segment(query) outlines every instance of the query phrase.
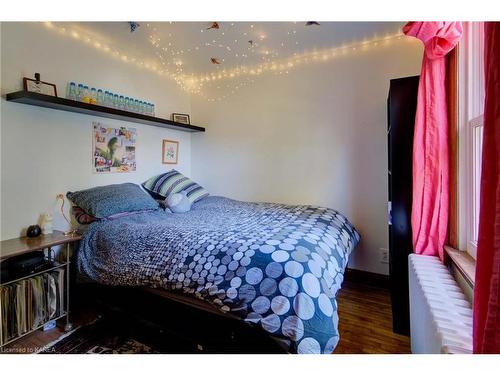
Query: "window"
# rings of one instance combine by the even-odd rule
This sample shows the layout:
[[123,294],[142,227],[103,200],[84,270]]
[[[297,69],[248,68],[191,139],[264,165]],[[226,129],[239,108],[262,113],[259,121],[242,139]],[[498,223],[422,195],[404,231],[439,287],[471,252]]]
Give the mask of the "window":
[[481,21],[464,23],[464,33],[459,46],[459,219],[459,248],[465,250],[475,259],[477,246],[479,219],[479,208],[481,164],[483,129],[484,95],[484,25]]

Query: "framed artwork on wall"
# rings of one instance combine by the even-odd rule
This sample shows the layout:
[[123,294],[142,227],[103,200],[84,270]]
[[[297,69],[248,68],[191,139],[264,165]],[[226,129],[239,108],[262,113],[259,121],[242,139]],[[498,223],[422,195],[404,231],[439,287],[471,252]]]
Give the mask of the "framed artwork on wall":
[[40,80],[40,74],[35,72],[35,78],[33,79],[25,77],[23,79],[23,87],[24,91],[29,92],[33,92],[57,97],[57,90],[56,85],[51,83],[45,82]]
[[190,116],[187,114],[173,113],[172,115],[172,119],[175,123],[176,122],[184,124],[190,124]]
[[98,122],[93,122],[93,173],[111,173],[116,172],[120,173],[136,171],[136,146],[137,132],[135,128],[122,127],[116,128],[110,127]]
[[176,164],[178,163],[178,159],[179,143],[178,141],[166,140],[167,139],[163,140],[162,155],[162,163],[165,164]]

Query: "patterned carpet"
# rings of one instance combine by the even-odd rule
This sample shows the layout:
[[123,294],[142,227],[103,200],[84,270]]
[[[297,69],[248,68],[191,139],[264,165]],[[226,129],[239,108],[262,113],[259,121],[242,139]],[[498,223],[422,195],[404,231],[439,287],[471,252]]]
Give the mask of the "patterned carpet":
[[[129,290],[125,292],[130,298],[126,299],[116,290],[114,294],[118,301],[131,303],[127,309],[115,308],[106,310],[101,317],[92,323],[82,326],[64,338],[47,347],[41,354],[122,354],[137,353],[196,354],[200,353],[221,354],[251,353],[255,354],[274,353],[284,353],[283,349],[259,329],[238,321],[167,301],[156,296],[140,299],[141,292]],[[113,301],[110,296],[108,302]]]
[[180,342],[165,331],[146,323],[137,322],[133,325],[123,325],[113,319],[102,318],[95,322],[85,326],[81,327],[68,336],[45,349],[41,354],[138,354],[171,353],[194,353],[200,351],[184,343]]

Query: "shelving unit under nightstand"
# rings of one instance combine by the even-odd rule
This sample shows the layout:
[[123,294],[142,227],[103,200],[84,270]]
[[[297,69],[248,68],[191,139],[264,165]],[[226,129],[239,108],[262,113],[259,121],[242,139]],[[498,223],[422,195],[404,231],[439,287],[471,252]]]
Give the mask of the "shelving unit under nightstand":
[[[74,234],[66,235],[60,231],[55,231],[51,234],[44,235],[34,238],[24,237],[7,240],[0,242],[0,262],[3,262],[10,258],[24,254],[37,251],[44,251],[47,263],[44,267],[35,271],[13,277],[2,278],[0,281],[0,287],[6,286],[50,272],[63,268],[65,270],[64,303],[64,308],[60,308],[60,313],[56,316],[45,320],[40,324],[35,327],[30,327],[26,332],[10,337],[5,340],[0,335],[0,348],[1,348],[41,328],[49,321],[56,321],[62,318],[66,318],[65,330],[68,331],[72,329],[69,316],[70,286],[70,251],[71,245],[82,239],[80,235]],[[64,261],[59,262],[54,259],[54,255],[53,248],[57,246],[63,246],[61,251],[65,251],[65,257]],[[0,312],[3,311],[1,304],[2,302],[0,298]],[[2,326],[2,331],[8,328]]]

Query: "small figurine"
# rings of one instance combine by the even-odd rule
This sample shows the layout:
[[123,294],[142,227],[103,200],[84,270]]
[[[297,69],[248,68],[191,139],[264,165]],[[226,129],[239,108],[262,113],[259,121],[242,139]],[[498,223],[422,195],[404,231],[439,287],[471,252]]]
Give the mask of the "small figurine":
[[42,233],[45,234],[52,234],[53,232],[53,218],[51,214],[47,213],[46,213],[42,215],[41,223]]

